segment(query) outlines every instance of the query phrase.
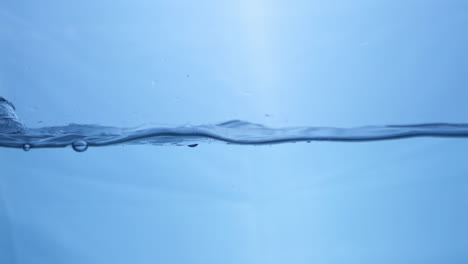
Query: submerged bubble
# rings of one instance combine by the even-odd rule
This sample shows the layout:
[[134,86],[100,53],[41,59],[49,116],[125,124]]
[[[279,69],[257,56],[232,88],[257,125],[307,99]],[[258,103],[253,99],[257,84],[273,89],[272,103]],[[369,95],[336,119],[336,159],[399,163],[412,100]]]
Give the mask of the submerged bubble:
[[24,144],[23,147],[24,152],[25,151],[29,151],[31,149],[31,145],[29,144]]
[[87,150],[88,148],[88,143],[86,141],[80,140],[79,141],[75,141],[72,145],[73,149],[77,152],[83,152]]

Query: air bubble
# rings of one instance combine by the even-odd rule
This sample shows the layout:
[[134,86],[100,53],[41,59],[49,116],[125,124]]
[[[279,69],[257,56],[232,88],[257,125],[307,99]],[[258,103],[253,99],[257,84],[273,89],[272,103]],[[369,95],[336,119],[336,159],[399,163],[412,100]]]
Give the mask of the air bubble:
[[86,141],[80,140],[79,141],[75,141],[72,145],[73,149],[77,152],[83,152],[87,150],[88,148],[88,143]]
[[23,150],[27,152],[28,151],[31,149],[31,145],[29,144],[24,144],[23,146]]

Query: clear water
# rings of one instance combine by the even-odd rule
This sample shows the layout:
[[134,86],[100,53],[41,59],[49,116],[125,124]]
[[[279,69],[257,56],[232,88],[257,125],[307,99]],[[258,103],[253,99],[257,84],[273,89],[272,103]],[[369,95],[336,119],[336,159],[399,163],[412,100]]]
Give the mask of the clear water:
[[350,142],[356,142],[399,139],[419,137],[468,137],[468,124],[457,124],[443,123],[404,125],[369,126],[354,128],[310,127],[278,128],[273,129],[261,125],[238,120],[229,121],[214,125],[185,126],[171,127],[121,128],[105,126],[71,124],[66,126],[33,128],[28,128],[19,121],[12,103],[0,97],[0,105],[5,111],[0,116],[0,146],[22,148],[27,152],[32,148],[53,148],[71,146],[78,152],[84,152],[90,146],[106,146],[135,144],[164,145],[164,144],[194,147],[198,146],[198,142],[215,140],[231,144],[252,145],[275,144],[293,142],[327,141]]
[[261,0],[237,1],[106,1],[5,1],[0,2],[0,97],[0,169],[0,263],[464,263],[468,262],[468,164],[467,160],[468,36],[468,4],[464,1],[265,1]]

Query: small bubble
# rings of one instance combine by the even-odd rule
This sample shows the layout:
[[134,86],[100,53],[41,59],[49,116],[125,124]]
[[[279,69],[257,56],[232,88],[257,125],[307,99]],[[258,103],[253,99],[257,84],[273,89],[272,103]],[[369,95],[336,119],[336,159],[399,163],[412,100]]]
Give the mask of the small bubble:
[[29,144],[24,144],[23,146],[23,150],[27,152],[28,151],[31,149],[31,145]]
[[87,150],[88,148],[88,144],[87,142],[82,140],[78,140],[78,141],[73,142],[72,146],[75,151],[78,152],[83,152]]
[[198,146],[198,144],[191,144],[187,146],[193,148]]

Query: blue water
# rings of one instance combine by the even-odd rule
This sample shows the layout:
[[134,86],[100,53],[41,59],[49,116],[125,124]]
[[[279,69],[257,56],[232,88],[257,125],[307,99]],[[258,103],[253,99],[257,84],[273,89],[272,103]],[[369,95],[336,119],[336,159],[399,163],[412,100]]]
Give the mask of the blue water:
[[292,142],[333,141],[355,142],[385,140],[400,139],[418,137],[468,137],[468,124],[456,124],[444,123],[401,125],[367,126],[352,128],[314,127],[270,128],[261,125],[238,120],[234,120],[212,125],[165,127],[152,127],[122,128],[105,126],[72,124],[65,126],[34,128],[28,128],[20,122],[16,114],[14,104],[0,97],[6,107],[10,107],[9,112],[0,115],[0,121],[7,120],[0,124],[0,146],[22,148],[28,151],[32,148],[54,148],[71,146],[79,152],[85,151],[90,146],[104,146],[138,144],[164,145],[162,144],[196,147],[198,143],[213,140],[234,144],[250,145],[273,144]]
[[125,263],[253,263],[335,264],[348,263],[468,263],[468,165],[466,151],[468,147],[468,33],[468,1],[459,0],[379,0],[324,1],[320,0],[176,0],[97,0],[63,1],[4,0],[0,2],[0,184],[0,264]]

